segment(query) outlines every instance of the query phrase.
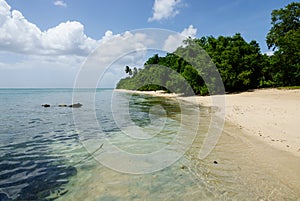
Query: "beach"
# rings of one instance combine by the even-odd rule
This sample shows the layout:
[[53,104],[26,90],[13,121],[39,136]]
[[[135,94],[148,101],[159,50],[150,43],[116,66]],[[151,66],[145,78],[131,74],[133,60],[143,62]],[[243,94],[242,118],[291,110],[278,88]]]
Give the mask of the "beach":
[[[83,105],[81,108],[57,107],[61,103],[69,104],[74,102],[72,89],[1,89],[0,94],[5,101],[1,106],[1,144],[0,148],[1,166],[0,196],[2,200],[44,200],[49,199],[68,200],[195,200],[297,200],[300,196],[300,158],[291,153],[293,138],[287,138],[291,149],[282,150],[274,146],[268,146],[269,141],[264,141],[263,136],[246,131],[247,123],[243,128],[229,119],[237,115],[244,116],[234,108],[248,102],[237,99],[243,97],[252,104],[262,104],[260,100],[256,103],[248,97],[265,95],[267,91],[261,90],[229,95],[225,95],[226,105],[226,120],[220,136],[210,153],[204,158],[199,157],[207,136],[213,117],[218,111],[210,102],[212,97],[183,97],[176,94],[167,94],[161,91],[151,92],[137,92],[127,91],[123,93],[106,89],[82,89],[77,92]],[[145,160],[137,161],[119,157],[123,152],[117,152],[111,145],[126,153],[136,160],[136,155],[145,155]],[[280,94],[279,101],[286,102],[284,98],[288,98],[291,91],[275,91],[276,98]],[[130,170],[139,170],[141,168],[152,168],[142,174],[129,174]],[[268,99],[261,97],[263,102],[270,103],[272,95],[267,95]],[[167,159],[177,156],[177,160],[167,164]],[[297,113],[297,109],[292,109],[289,114]],[[52,106],[48,108],[41,107],[47,103]],[[96,124],[93,123],[94,113],[97,118]],[[295,100],[295,94],[291,94],[291,100]],[[75,125],[73,117],[77,117]],[[90,100],[91,95],[96,100]],[[294,103],[288,103],[293,108]],[[199,104],[208,107],[198,107]],[[139,94],[148,94],[152,97]]]
[[[290,90],[268,89],[262,89],[258,90],[255,90],[251,92],[246,92],[235,94],[229,94],[225,95],[226,110],[225,115],[226,121],[230,122],[239,127],[242,132],[255,137],[269,145],[278,149],[286,151],[300,157],[300,136],[299,132],[300,106],[300,90]],[[199,104],[206,106],[212,106],[211,97],[197,97],[196,99]],[[191,98],[187,97],[183,100],[188,100]]]
[[[238,127],[242,132],[250,137],[254,137],[266,144],[280,150],[288,152],[300,158],[300,136],[299,132],[300,106],[300,90],[298,89],[291,90],[283,89],[273,89],[260,89],[247,92],[232,94],[225,94],[225,120],[230,123]],[[177,94],[170,94],[159,91],[146,92],[132,91],[132,93],[138,93],[170,98],[177,98],[184,101],[195,102],[202,106],[209,107],[213,107],[212,98],[214,96],[199,96],[183,97]]]
[[[114,90],[117,107],[118,114],[124,113],[128,104],[122,100],[131,100],[131,120],[138,122],[148,117],[136,119],[135,111],[147,114],[151,111],[163,109],[155,106],[162,105],[168,111],[176,115],[171,117],[164,127],[156,126],[160,133],[151,138],[142,141],[126,134],[128,126],[120,127],[123,131],[107,133],[109,142],[130,153],[153,153],[153,149],[158,152],[162,146],[168,148],[169,143],[174,141],[178,142],[176,149],[171,149],[174,154],[181,150],[182,138],[174,138],[178,133],[179,126],[183,125],[182,136],[189,136],[194,139],[184,154],[174,163],[160,170],[149,173],[139,174],[129,174],[125,172],[115,170],[113,166],[107,166],[102,164],[105,154],[111,154],[107,141],[100,142],[104,144],[100,152],[94,155],[96,160],[85,161],[78,166],[76,176],[70,178],[69,182],[65,187],[69,192],[57,200],[196,200],[299,200],[300,178],[299,172],[300,164],[300,159],[292,148],[297,145],[296,134],[286,137],[284,142],[276,141],[279,132],[271,132],[263,126],[271,120],[280,125],[289,135],[290,129],[281,124],[283,117],[288,118],[297,112],[296,108],[299,91],[291,90],[283,90],[269,89],[242,93],[225,95],[226,104],[225,123],[218,141],[208,155],[204,158],[199,158],[199,154],[205,142],[214,115],[218,112],[211,102],[212,97],[202,97],[198,96],[188,97],[183,97],[176,94],[167,94],[162,91],[144,92],[121,90]],[[185,115],[186,122],[180,124],[182,110],[173,110],[179,105],[188,108],[193,111],[200,110],[200,119]],[[114,161],[113,165],[121,164],[121,167],[128,167],[132,163],[136,168],[144,164],[133,160],[128,163],[122,159],[116,159],[117,155],[107,155]],[[270,113],[278,110],[286,111],[279,119],[275,119],[275,115]],[[151,167],[155,166],[153,156],[144,161]],[[288,142],[289,147],[275,146],[276,142],[284,144]],[[103,109],[111,110],[108,105],[104,108],[101,101],[96,101]],[[160,152],[161,159],[170,158]],[[98,96],[101,100],[105,96],[102,91]],[[197,130],[197,135],[191,136],[193,129]],[[260,129],[262,136],[256,133],[254,129]],[[270,138],[264,138],[265,132],[269,132]],[[135,129],[130,134],[139,134]],[[200,123],[196,129],[194,122]],[[287,104],[287,100],[295,101]],[[258,119],[258,123],[250,122]],[[207,107],[197,107],[198,104]],[[271,114],[274,119],[268,119]],[[293,109],[286,109],[287,105]],[[100,114],[106,114],[103,110]],[[161,162],[156,164],[165,164]]]
[[[0,151],[1,167],[0,194],[1,200],[41,200],[58,198],[58,200],[220,200],[300,200],[300,160],[298,152],[297,123],[299,116],[299,90],[283,90],[271,89],[225,95],[225,121],[221,134],[207,156],[203,158],[199,157],[207,138],[209,130],[219,110],[212,103],[213,96],[199,97],[201,96],[184,97],[177,94],[167,94],[161,91],[147,92],[139,92],[122,90],[92,89],[83,89],[78,91],[82,108],[57,107],[61,103],[72,103],[73,89],[1,89],[0,94],[5,102],[1,106],[1,142]],[[133,157],[128,160],[119,156],[124,152]],[[137,155],[145,155],[145,160],[135,161]],[[142,168],[143,174],[131,174],[127,172],[138,171]],[[48,108],[41,107],[46,102],[52,106]],[[166,160],[176,156],[172,164]],[[95,113],[98,121],[93,122]],[[73,117],[77,117],[75,125]],[[91,95],[96,100],[90,100]],[[116,151],[111,145],[118,148]],[[152,95],[152,97],[140,94]],[[134,95],[129,93],[139,93]]]

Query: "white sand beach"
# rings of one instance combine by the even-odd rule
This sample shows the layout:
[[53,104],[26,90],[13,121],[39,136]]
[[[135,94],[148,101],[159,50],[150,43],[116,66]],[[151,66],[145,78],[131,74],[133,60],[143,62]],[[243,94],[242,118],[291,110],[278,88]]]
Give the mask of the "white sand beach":
[[[275,148],[289,152],[296,156],[300,157],[300,89],[290,90],[268,89],[260,89],[249,92],[245,92],[234,94],[225,94],[225,105],[226,109],[225,116],[226,121],[235,124],[244,133],[253,136],[262,141]],[[205,106],[212,106],[212,96],[205,96],[181,97],[176,94],[167,94],[160,91],[152,92],[145,92],[133,91],[133,93],[137,93],[174,98],[179,98],[186,101],[195,101],[195,97],[198,104]]]

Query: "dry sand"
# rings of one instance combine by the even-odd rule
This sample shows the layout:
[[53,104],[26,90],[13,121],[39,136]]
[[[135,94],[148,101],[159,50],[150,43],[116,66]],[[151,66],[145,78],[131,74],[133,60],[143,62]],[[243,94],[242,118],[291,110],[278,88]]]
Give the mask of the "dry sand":
[[[225,95],[225,101],[226,109],[225,116],[226,120],[236,125],[244,132],[250,135],[258,137],[259,139],[276,148],[290,152],[299,157],[300,157],[300,90],[290,90],[268,89],[262,89],[251,92],[246,92],[235,94]],[[198,103],[205,106],[212,106],[211,97],[196,97]],[[188,100],[191,98],[182,98]]]
[[[241,131],[249,135],[254,136],[258,139],[270,145],[275,148],[289,152],[296,156],[300,157],[300,89],[292,90],[266,89],[262,89],[251,92],[246,92],[235,94],[229,94],[225,95],[225,120],[239,127]],[[206,106],[213,106],[211,96],[201,97],[202,96],[182,97],[176,94],[166,94],[161,91],[151,92],[140,92],[132,91],[130,92],[173,98],[179,98],[186,101],[196,102],[201,105]],[[120,91],[127,91],[125,90],[117,90]]]

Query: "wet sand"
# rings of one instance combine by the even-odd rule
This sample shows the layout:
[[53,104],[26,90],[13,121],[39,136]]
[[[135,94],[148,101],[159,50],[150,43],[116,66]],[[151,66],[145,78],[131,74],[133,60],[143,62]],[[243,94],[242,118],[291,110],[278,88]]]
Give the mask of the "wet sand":
[[[77,167],[77,175],[71,179],[70,183],[66,187],[68,193],[57,200],[92,200],[163,200],[190,200],[194,201],[205,200],[257,200],[261,201],[266,200],[299,200],[300,196],[300,158],[290,153],[271,146],[266,146],[265,142],[254,136],[249,135],[245,133],[238,127],[230,122],[226,122],[221,136],[217,144],[210,154],[204,159],[199,159],[199,154],[211,122],[211,117],[215,112],[208,107],[201,107],[199,126],[199,131],[191,146],[185,154],[176,162],[168,167],[156,172],[136,175],[118,172],[104,166],[98,161],[92,160],[84,162]],[[125,142],[116,135],[116,139],[121,145]],[[187,107],[194,105],[189,102],[184,101]],[[190,133],[188,129],[183,132]],[[106,146],[104,143],[103,152]],[[194,117],[190,117],[191,122]]]
[[[226,105],[228,109],[226,113],[226,122],[219,140],[212,152],[204,159],[199,159],[199,154],[211,122],[211,117],[215,113],[210,107],[210,97],[197,97],[198,103],[207,107],[201,107],[201,115],[199,125],[199,132],[192,145],[181,159],[165,169],[149,174],[132,175],[118,172],[104,166],[97,161],[91,160],[79,165],[77,174],[66,187],[68,193],[57,200],[175,200],[261,200],[300,200],[300,157],[289,149],[281,148],[272,144],[262,136],[247,131],[251,126],[237,124],[233,119],[239,117],[240,122],[249,115],[245,112],[256,114],[255,110],[250,110],[247,104],[259,105],[256,110],[268,109],[272,111],[281,106],[278,102],[288,104],[287,108],[294,108],[293,111],[288,110],[285,114],[290,115],[298,111],[293,104],[297,104],[297,100],[300,91],[280,91],[270,89],[231,95],[226,95]],[[171,98],[175,98],[193,106],[191,97],[179,97],[175,94],[166,94]],[[146,94],[158,96],[167,96],[161,92],[140,92]],[[267,118],[269,114],[264,110],[256,113],[266,115],[260,118]],[[248,124],[255,125],[264,131],[259,123]],[[294,139],[298,136],[293,136],[287,139]],[[267,128],[265,132],[270,132]],[[232,111],[228,112],[231,107]]]
[[[226,121],[230,122],[238,127],[245,133],[251,136],[257,137],[258,139],[271,146],[281,150],[286,151],[300,157],[300,90],[289,90],[267,89],[263,89],[259,90],[256,90],[252,92],[245,92],[237,94],[233,94],[225,95],[226,105],[226,114],[225,112]],[[211,97],[195,97],[198,103],[204,106],[212,106]],[[187,97],[182,99],[189,101],[191,97]]]
[[[255,90],[251,92],[246,92],[234,94],[229,94],[225,95],[225,120],[235,125],[244,133],[248,134],[249,136],[253,136],[267,144],[280,150],[286,151],[300,157],[300,89],[292,90],[266,89],[262,89],[258,90]],[[161,91],[150,92],[130,91],[133,93],[145,94],[170,98],[176,98],[191,102],[195,102],[200,105],[209,107],[213,106],[211,96],[202,96],[182,97],[177,94],[168,94]],[[122,91],[128,92],[127,90],[117,90]]]

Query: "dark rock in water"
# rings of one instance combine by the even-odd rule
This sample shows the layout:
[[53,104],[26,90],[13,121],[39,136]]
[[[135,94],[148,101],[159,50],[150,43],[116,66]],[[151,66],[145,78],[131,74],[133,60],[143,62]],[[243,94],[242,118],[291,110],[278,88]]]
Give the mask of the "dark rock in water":
[[47,199],[52,200],[58,199],[60,197],[67,193],[69,191],[66,189],[62,189],[64,190],[57,190],[57,192],[56,192],[51,195],[47,197]]
[[67,107],[67,105],[65,104],[59,104],[58,107]]
[[74,104],[68,106],[74,108],[78,108],[82,107],[82,104],[81,103],[78,103]]
[[59,192],[60,197],[61,196],[67,193],[68,191],[69,190],[65,189]]
[[218,162],[216,161],[212,162],[215,164],[218,164]]
[[46,108],[51,106],[48,104],[44,104],[41,106]]

